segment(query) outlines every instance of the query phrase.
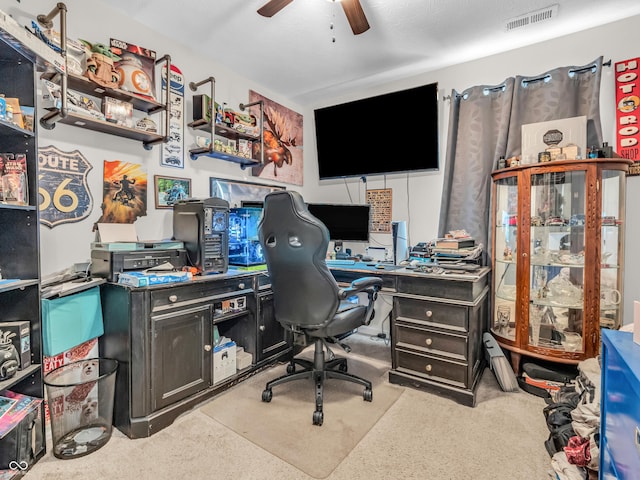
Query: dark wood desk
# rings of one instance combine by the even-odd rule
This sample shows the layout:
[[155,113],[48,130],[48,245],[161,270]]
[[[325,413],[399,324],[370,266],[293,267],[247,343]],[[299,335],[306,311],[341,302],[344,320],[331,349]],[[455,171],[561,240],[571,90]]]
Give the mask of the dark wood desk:
[[443,274],[425,273],[404,268],[389,267],[383,270],[364,264],[332,266],[331,271],[338,282],[346,284],[366,274],[383,278],[383,294],[391,295],[393,299],[391,322],[392,369],[389,374],[390,382],[433,392],[453,399],[468,406],[475,406],[477,388],[485,363],[482,335],[487,328],[488,314],[489,268],[485,267],[470,273]]
[[[100,341],[100,355],[119,360],[114,403],[114,425],[131,438],[147,437],[171,424],[178,416],[276,361],[287,359],[292,353],[290,337],[276,320],[272,308],[273,298],[268,273],[231,270],[227,273],[200,277],[188,282],[137,288],[108,283],[101,286],[105,332]],[[483,367],[482,332],[486,327],[489,268],[485,268],[468,275],[441,275],[416,272],[403,268],[382,270],[361,264],[345,267],[330,267],[337,281],[345,284],[366,274],[383,278],[383,294],[393,296],[391,325],[392,355],[392,370],[389,375],[389,382],[427,390],[447,396],[467,405],[475,406],[475,391]],[[230,338],[252,355],[252,364],[217,383],[214,378],[215,361],[213,348],[214,328],[222,336]],[[241,305],[235,310],[228,305]]]
[[[114,425],[131,438],[147,437],[168,426],[181,414],[248,377],[258,370],[290,355],[292,350],[289,335],[275,319],[272,306],[272,293],[269,279],[265,272],[250,272],[231,269],[228,273],[198,277],[188,282],[136,288],[110,283],[101,286],[104,324],[104,334],[100,339],[100,355],[119,360],[114,403]],[[215,369],[221,366],[215,364],[214,330],[218,331],[219,336],[229,338],[251,355],[251,364],[216,382]]]

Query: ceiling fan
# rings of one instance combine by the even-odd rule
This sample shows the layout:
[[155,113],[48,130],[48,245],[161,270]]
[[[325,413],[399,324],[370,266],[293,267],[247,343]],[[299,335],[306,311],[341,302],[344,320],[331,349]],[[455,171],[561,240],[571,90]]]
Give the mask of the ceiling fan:
[[[342,6],[348,21],[354,34],[357,35],[367,31],[370,27],[367,20],[359,0],[341,0]],[[271,17],[277,13],[294,0],[270,0],[256,11],[261,15],[267,17]]]

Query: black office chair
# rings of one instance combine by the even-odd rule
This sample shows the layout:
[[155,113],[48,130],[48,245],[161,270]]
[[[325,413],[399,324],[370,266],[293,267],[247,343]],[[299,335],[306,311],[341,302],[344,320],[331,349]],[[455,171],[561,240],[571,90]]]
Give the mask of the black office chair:
[[[313,424],[321,426],[323,422],[323,385],[326,378],[340,379],[360,384],[365,387],[363,397],[365,401],[372,401],[372,382],[347,373],[347,358],[336,358],[326,343],[340,344],[348,353],[351,349],[339,339],[362,325],[368,324],[373,316],[374,303],[383,281],[375,277],[365,277],[354,280],[348,288],[340,288],[328,268],[325,261],[329,240],[329,234],[326,226],[309,212],[301,195],[293,191],[275,191],[265,197],[263,214],[259,226],[259,237],[264,253],[274,295],[274,307],[276,320],[293,333],[294,345],[305,346],[308,340],[313,340],[315,347],[313,361],[293,357],[287,368],[287,374],[267,383],[262,395],[262,401],[270,402],[272,398],[272,388],[277,385],[299,379],[312,379],[315,386],[316,409],[313,415]],[[352,304],[347,299],[359,292],[366,292],[368,296],[368,305]],[[304,368],[296,373],[296,364]],[[325,360],[325,347],[328,356]]]

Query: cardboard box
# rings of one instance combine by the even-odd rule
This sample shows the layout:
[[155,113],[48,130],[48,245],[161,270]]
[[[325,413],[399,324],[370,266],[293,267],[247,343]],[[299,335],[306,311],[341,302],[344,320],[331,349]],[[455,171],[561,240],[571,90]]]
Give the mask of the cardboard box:
[[155,72],[156,52],[152,50],[117,39],[110,38],[110,50],[121,58],[116,64],[116,69],[120,75],[119,88],[132,93],[156,99],[155,86]]
[[140,272],[134,271],[132,272],[123,272],[118,275],[118,283],[124,285],[135,287],[143,287],[153,285],[190,281],[193,275],[189,272],[178,271],[174,272]]
[[[211,122],[211,115],[209,111],[209,107],[212,99],[206,94],[193,95],[193,121],[199,124],[207,123]],[[222,107],[216,102],[214,103],[215,111],[215,115],[216,123],[222,123],[223,115]]]
[[[4,398],[13,400],[16,402],[11,409],[0,418],[0,435],[2,448],[0,448],[0,478],[4,478],[1,473],[16,462],[30,464],[34,462],[35,453],[42,451],[44,439],[37,433],[43,424],[39,414],[42,399],[21,394],[8,390],[2,390],[0,394]],[[18,478],[11,475],[7,478]],[[13,473],[17,472],[14,467]]]
[[61,100],[61,89],[59,85],[45,79],[42,79],[42,96],[40,104],[45,110],[61,109],[62,105]]
[[213,363],[213,380],[214,384],[219,382],[231,376],[236,374],[236,343],[232,341],[230,341],[214,346]]
[[71,90],[67,90],[67,111],[80,115],[98,119],[101,120],[105,120],[104,114],[102,113],[93,99],[85,95]]
[[30,330],[30,322],[25,320],[26,321],[20,321],[0,322],[0,338],[8,331],[14,346],[19,353],[20,359],[19,369],[23,369],[31,365]]
[[236,367],[237,371],[242,370],[251,366],[252,362],[252,354],[243,350],[237,349],[236,352]]
[[555,120],[522,125],[522,164],[537,163],[538,155],[539,152],[547,151],[551,148],[560,148],[572,146],[576,146],[579,152],[586,152],[587,134],[586,116],[573,117]]
[[131,103],[123,101],[108,96],[103,98],[102,103],[102,110],[105,116],[106,121],[122,126],[133,128],[133,106]]

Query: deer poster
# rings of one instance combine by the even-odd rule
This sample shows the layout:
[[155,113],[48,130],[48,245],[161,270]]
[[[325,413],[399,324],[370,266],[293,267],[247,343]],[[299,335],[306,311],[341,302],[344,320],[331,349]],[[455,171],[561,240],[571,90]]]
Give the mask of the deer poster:
[[[264,159],[262,164],[252,168],[252,175],[258,177],[296,185],[303,185],[303,116],[251,90],[249,90],[249,103],[263,101],[264,113],[263,125],[264,141]],[[259,142],[254,142],[254,158],[261,158],[260,146]],[[255,115],[259,118],[258,107],[253,107]]]

